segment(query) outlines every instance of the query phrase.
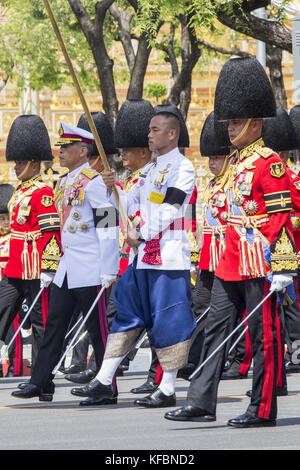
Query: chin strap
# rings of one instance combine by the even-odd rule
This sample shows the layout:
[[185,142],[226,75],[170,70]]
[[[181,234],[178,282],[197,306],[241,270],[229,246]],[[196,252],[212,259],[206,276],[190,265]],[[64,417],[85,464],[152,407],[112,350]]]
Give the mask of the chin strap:
[[92,167],[93,169],[98,162],[100,158],[100,156],[98,156],[95,161],[91,164],[90,165],[91,169]]
[[18,177],[19,180],[21,180],[21,179],[26,173],[31,163],[31,161],[28,161],[24,169]]
[[239,135],[234,138],[231,142],[233,145],[237,145],[237,144],[242,137],[244,136],[247,131],[252,120],[252,118],[248,118],[245,124],[245,125]]

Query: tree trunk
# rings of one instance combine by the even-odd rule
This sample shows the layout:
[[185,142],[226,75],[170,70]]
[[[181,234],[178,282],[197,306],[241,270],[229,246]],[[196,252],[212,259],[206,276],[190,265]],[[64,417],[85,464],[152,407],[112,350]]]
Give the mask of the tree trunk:
[[234,2],[232,2],[232,11],[228,12],[228,2],[217,4],[215,1],[215,8],[217,19],[223,24],[236,31],[247,35],[263,42],[279,47],[292,53],[292,38],[291,31],[285,25],[282,20],[271,20],[259,18],[253,14],[253,10],[264,7],[270,4],[270,0],[245,0],[245,1],[241,8],[238,6],[234,7]]
[[112,4],[114,0],[104,0],[96,2],[95,7],[96,16],[94,21],[92,21],[80,0],[68,0],[71,8],[76,17],[87,40],[91,48],[98,72],[100,83],[100,88],[102,96],[103,108],[105,113],[114,128],[118,110],[118,103],[113,74],[113,62],[108,55],[104,40],[103,26],[106,13],[109,8]]
[[270,75],[270,79],[274,93],[277,106],[287,110],[287,98],[284,84],[282,68],[282,49],[278,47],[267,44],[266,46],[267,58],[267,66],[269,69]]

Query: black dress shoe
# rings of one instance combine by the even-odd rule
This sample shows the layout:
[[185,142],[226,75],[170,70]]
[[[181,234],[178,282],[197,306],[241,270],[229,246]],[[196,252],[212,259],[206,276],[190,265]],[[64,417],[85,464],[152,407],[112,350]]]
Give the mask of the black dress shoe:
[[54,392],[54,384],[52,383],[47,386],[42,388],[30,383],[29,383],[22,389],[20,389],[15,391],[11,393],[11,395],[17,398],[28,399],[28,398],[39,397],[39,401],[52,401]]
[[75,365],[71,365],[68,367],[64,368],[63,373],[68,374],[76,374],[85,370],[86,368],[86,364],[73,364]]
[[285,366],[286,372],[289,373],[300,373],[300,364],[295,364],[291,362],[288,362]]
[[207,422],[211,422],[216,420],[216,416],[208,413],[208,412],[200,408],[195,407],[190,405],[185,406],[172,411],[167,412],[164,416],[167,419],[177,421],[188,421]]
[[229,420],[227,424],[229,426],[241,428],[254,427],[267,427],[276,426],[276,419],[264,419],[256,417],[249,415],[247,412],[235,418]]
[[151,394],[145,397],[138,399],[135,400],[135,405],[141,406],[149,408],[167,407],[176,406],[176,398],[175,393],[170,396],[165,395],[160,389],[158,389]]
[[90,369],[87,369],[83,371],[76,374],[67,374],[65,377],[65,379],[72,382],[86,384],[93,380],[96,374],[96,372]]
[[91,382],[83,387],[73,388],[70,393],[76,396],[86,397],[90,397],[100,399],[106,398],[111,399],[116,398],[115,394],[114,396],[112,385],[104,385],[96,379]]
[[18,388],[21,389],[25,388],[30,382],[29,378],[28,380],[25,381],[18,384]]
[[135,394],[146,393],[151,393],[155,391],[158,387],[158,385],[151,381],[146,381],[145,383],[138,387],[131,389],[131,393]]
[[104,405],[108,405],[117,404],[117,397],[113,398],[109,398],[101,397],[100,398],[94,397],[88,397],[86,400],[79,402],[79,405],[82,406],[91,406]]
[[234,362],[230,365],[229,369],[228,367],[225,371],[224,370],[221,376],[221,380],[227,380],[244,379],[248,377],[248,373],[247,373],[244,375],[240,374],[239,372],[241,365]]

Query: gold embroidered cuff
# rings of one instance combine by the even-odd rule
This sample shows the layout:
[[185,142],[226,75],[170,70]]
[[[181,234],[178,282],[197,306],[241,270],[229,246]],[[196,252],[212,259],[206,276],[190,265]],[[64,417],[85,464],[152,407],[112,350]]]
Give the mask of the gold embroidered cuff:
[[197,252],[191,252],[191,263],[196,264],[199,262],[199,253]]
[[270,248],[271,252],[271,269],[273,272],[273,274],[286,273],[296,273],[298,268],[298,261],[297,252],[293,241],[285,227],[283,227],[280,232],[277,238]]
[[104,359],[115,357],[120,357],[126,354],[131,348],[134,344],[142,330],[142,328],[136,328],[123,332],[115,333],[111,333],[108,335],[107,342],[105,350]]
[[178,369],[182,367],[187,363],[191,341],[190,339],[183,342],[181,342],[171,346],[159,349],[156,349],[157,356],[163,370],[166,371],[171,370]]
[[58,263],[61,257],[61,250],[58,242],[55,236],[53,235],[48,242],[44,248],[43,251],[42,255],[41,268],[43,271],[56,271],[58,266]]

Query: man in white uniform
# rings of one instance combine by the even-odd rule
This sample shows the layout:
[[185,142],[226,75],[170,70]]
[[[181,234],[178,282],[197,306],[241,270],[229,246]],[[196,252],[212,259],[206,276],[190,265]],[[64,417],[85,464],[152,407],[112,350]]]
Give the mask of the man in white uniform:
[[[19,398],[28,398],[39,396],[40,400],[51,401],[54,391],[53,376],[52,371],[60,358],[66,332],[76,306],[78,304],[84,316],[89,311],[101,287],[109,287],[116,277],[119,266],[119,238],[117,212],[107,198],[107,190],[100,175],[89,167],[87,160],[88,154],[92,151],[93,135],[85,130],[61,122],[60,137],[57,143],[60,147],[60,165],[69,169],[68,173],[62,177],[55,197],[61,223],[61,239],[63,255],[53,282],[51,298],[44,339],[29,384],[22,389],[11,394]],[[101,366],[108,333],[104,294],[95,307],[86,323],[95,354],[97,369]],[[112,399],[109,403],[115,402],[115,390]]]
[[[149,148],[157,154],[157,162],[146,164],[138,181],[128,193],[118,190],[122,206],[129,216],[140,210],[141,223],[139,227],[134,227],[128,231],[127,243],[137,249],[137,255],[116,285],[114,298],[117,310],[110,332],[102,366],[96,377],[85,389],[87,397],[113,398],[112,379],[119,364],[135,342],[142,329],[151,329],[151,340],[163,370],[163,378],[158,389],[151,394],[134,402],[139,406],[158,407],[174,406],[176,402],[175,385],[177,370],[187,362],[191,335],[196,326],[190,304],[190,248],[188,238],[184,228],[184,213],[195,186],[195,175],[192,163],[178,151],[179,123],[177,117],[161,112],[150,121]],[[103,179],[110,189],[115,181],[114,172],[103,172]]]

